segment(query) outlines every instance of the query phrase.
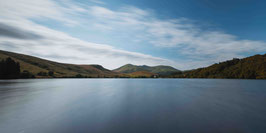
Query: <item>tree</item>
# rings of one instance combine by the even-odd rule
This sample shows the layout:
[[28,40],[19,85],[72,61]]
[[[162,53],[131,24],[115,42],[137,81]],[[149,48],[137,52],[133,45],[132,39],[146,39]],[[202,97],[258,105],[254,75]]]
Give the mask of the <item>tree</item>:
[[14,60],[9,57],[7,58],[6,59],[1,61],[0,64],[0,78],[3,79],[18,78],[19,78],[20,74],[20,66],[19,62],[15,62]]
[[20,74],[20,78],[35,78],[35,76],[33,74],[26,70],[25,70]]
[[80,74],[78,74],[74,77],[79,78],[83,78],[84,76]]
[[41,76],[47,76],[47,72],[40,72],[36,75]]
[[54,76],[54,72],[53,71],[49,71],[48,74],[50,76]]

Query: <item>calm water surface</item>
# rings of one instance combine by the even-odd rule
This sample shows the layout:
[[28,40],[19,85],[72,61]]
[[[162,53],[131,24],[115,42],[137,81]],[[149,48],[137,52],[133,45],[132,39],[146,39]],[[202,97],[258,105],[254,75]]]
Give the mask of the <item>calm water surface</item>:
[[33,79],[31,80],[0,80],[0,133],[266,133],[266,80],[231,80],[209,79]]

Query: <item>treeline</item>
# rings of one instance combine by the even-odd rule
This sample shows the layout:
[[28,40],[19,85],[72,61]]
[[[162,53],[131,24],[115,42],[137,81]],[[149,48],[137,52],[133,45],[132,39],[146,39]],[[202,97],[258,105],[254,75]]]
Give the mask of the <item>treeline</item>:
[[80,74],[78,74],[74,76],[68,76],[68,77],[66,76],[61,78],[158,78],[158,76],[156,75],[148,76],[142,75],[144,76],[135,76],[123,74],[124,75],[118,75],[110,76],[102,75],[92,76],[88,76]]
[[223,78],[244,79],[266,79],[266,54],[262,55],[257,55],[242,59],[238,59],[236,58],[232,60],[227,61],[216,64],[210,66],[205,68],[201,68],[194,70],[188,71],[173,75],[173,76],[170,77],[177,78]]
[[20,77],[20,64],[17,62],[16,62],[9,57],[9,58],[0,61],[0,78],[3,79],[18,78]]
[[35,76],[31,73],[29,71],[25,70],[21,72],[20,68],[20,64],[19,62],[15,62],[12,58],[9,57],[0,61],[0,79],[8,79],[25,78],[35,78]]
[[[35,78],[35,75],[30,72],[26,70],[23,70],[21,73],[20,64],[19,62],[15,62],[12,58],[9,57],[0,61],[0,79],[9,79],[26,78]],[[52,76],[55,74],[51,71],[47,72],[49,73],[45,72],[40,72],[36,75],[41,76]]]

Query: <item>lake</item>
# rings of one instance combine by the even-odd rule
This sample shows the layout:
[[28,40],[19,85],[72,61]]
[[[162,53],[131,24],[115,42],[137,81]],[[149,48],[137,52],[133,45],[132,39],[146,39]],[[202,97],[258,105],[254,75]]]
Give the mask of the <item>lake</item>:
[[266,133],[266,80],[244,80],[222,79],[20,79],[18,80],[0,80],[0,133],[178,133]]

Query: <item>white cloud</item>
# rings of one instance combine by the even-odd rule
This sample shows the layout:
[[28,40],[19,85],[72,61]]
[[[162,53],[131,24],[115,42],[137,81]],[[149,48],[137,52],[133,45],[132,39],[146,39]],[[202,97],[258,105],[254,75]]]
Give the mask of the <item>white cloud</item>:
[[0,18],[3,19],[16,19],[14,20],[22,19],[20,20],[29,19],[27,20],[34,19],[53,19],[61,22],[65,24],[66,25],[74,25],[78,24],[78,22],[68,17],[71,15],[76,15],[80,12],[82,12],[87,11],[78,5],[74,5],[68,0],[60,0],[56,1],[50,0],[10,0],[0,0]]

